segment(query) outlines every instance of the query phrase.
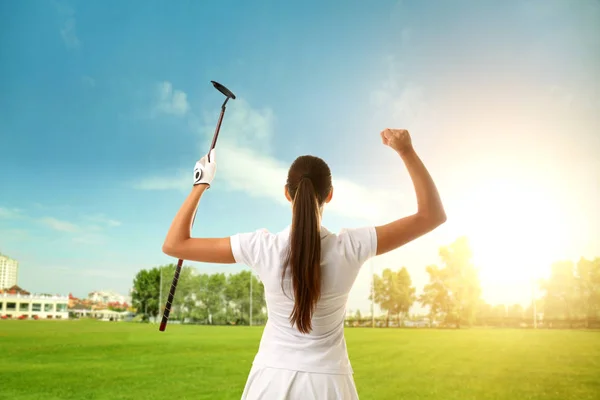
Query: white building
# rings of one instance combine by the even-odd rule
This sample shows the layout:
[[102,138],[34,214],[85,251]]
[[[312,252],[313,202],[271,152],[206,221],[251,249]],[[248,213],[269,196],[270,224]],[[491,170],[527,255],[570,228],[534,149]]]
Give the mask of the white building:
[[94,318],[104,321],[120,321],[124,319],[129,313],[128,311],[124,311],[120,312],[107,309],[100,310],[93,310],[89,315]]
[[113,291],[95,291],[88,294],[88,299],[94,302],[103,303],[112,303],[114,302],[131,304],[131,297],[122,295],[117,293]]
[[18,267],[18,261],[12,259],[5,255],[0,254],[0,289],[8,288],[17,285]]
[[68,296],[58,296],[29,294],[16,286],[16,290],[4,290],[0,295],[0,317],[15,318],[23,317],[45,319],[68,319]]

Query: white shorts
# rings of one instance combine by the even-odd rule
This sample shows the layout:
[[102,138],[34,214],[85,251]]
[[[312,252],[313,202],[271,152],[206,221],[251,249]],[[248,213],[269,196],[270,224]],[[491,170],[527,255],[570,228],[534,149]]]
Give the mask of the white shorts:
[[264,367],[252,366],[241,400],[359,400],[352,374],[334,374],[312,373]]

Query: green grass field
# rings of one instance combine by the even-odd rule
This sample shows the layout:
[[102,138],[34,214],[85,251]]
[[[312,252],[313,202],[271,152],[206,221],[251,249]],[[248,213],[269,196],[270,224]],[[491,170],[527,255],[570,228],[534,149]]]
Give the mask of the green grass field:
[[[260,339],[262,327],[211,327],[170,325],[165,332],[158,332],[158,325],[83,321],[0,321],[0,399],[166,399],[239,399]],[[498,330],[469,329],[461,330],[412,330],[355,328],[346,330],[349,353],[355,372],[355,379],[361,399],[441,399],[445,400],[496,399],[518,400],[533,399],[600,399],[600,331]]]

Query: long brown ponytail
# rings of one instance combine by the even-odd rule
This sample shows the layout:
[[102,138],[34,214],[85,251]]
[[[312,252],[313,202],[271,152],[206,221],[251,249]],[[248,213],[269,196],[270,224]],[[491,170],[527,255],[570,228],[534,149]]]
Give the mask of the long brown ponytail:
[[320,256],[321,252],[319,208],[313,184],[309,179],[303,178],[300,182],[294,198],[292,226],[290,237],[290,250],[289,265],[290,265],[295,298],[295,303],[290,319],[300,332],[307,333],[312,329],[311,319],[317,302],[320,296],[321,282]]
[[287,187],[293,203],[293,211],[289,251],[283,271],[282,282],[289,264],[294,294],[294,307],[289,320],[301,333],[309,333],[312,329],[312,316],[321,294],[321,265],[320,209],[331,188],[331,176],[328,166],[320,158],[309,156],[302,156],[293,164],[289,174]]

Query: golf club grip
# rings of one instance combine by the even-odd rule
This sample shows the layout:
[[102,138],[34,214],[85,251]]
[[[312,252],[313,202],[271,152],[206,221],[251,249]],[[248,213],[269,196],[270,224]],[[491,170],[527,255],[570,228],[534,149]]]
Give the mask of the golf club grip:
[[166,328],[171,308],[179,278],[181,269],[183,263],[183,259],[179,259],[172,283],[167,301],[164,310],[162,319],[159,330],[163,332]]

